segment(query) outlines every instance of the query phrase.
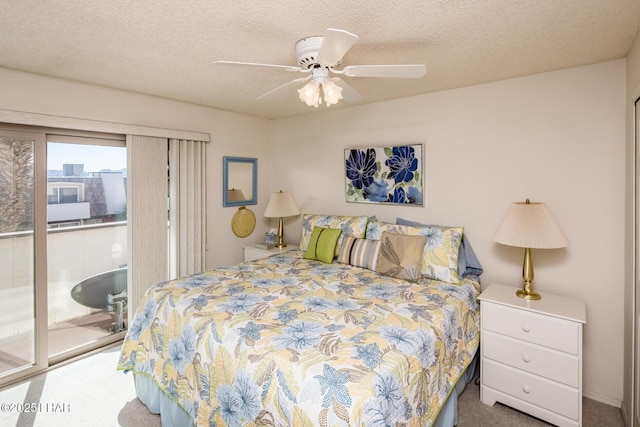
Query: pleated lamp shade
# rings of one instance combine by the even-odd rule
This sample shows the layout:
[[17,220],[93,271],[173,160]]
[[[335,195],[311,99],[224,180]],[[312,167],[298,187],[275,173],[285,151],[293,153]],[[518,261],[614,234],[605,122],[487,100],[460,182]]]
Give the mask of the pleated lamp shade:
[[516,247],[538,249],[550,249],[567,247],[570,243],[560,227],[544,204],[539,202],[531,202],[528,200],[525,202],[515,202],[509,208],[495,234],[494,239],[497,243]]

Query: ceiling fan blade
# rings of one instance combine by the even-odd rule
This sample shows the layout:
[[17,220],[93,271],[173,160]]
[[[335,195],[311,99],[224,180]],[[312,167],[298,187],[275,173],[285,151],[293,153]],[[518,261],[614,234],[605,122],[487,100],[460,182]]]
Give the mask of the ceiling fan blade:
[[344,55],[358,39],[358,36],[343,30],[333,29],[328,29],[325,35],[317,57],[317,62],[324,66],[333,66],[339,63]]
[[409,64],[405,65],[360,65],[348,66],[343,69],[343,74],[350,77],[371,77],[394,78],[422,78],[426,72],[426,66],[423,64]]
[[270,96],[275,93],[285,89],[291,86],[308,80],[313,76],[309,76],[295,79],[273,89],[259,96],[257,99],[261,99],[265,97]]
[[226,61],[215,61],[214,64],[219,65],[228,65],[249,66],[266,67],[271,68],[282,69],[287,71],[298,72],[303,72],[307,70],[301,70],[299,67],[282,65],[269,64],[255,63],[246,62]]
[[342,92],[343,98],[346,102],[351,103],[359,101],[362,97],[354,88],[345,81],[337,77],[332,79],[336,84],[342,88]]

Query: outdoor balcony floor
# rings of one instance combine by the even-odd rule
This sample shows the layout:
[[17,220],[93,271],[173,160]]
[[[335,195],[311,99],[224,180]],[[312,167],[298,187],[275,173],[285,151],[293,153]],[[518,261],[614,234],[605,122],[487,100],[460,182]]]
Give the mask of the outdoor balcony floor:
[[[106,311],[101,311],[52,325],[50,325],[48,333],[49,349],[49,357],[68,351],[81,346],[93,343],[112,334],[110,329],[114,318]],[[31,363],[33,351],[33,340],[31,334],[22,334],[0,340],[0,373],[4,373]]]

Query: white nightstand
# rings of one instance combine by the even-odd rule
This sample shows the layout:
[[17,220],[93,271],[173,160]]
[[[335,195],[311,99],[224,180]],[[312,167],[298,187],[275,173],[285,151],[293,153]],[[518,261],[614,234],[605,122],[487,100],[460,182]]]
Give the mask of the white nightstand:
[[276,254],[298,249],[298,246],[289,244],[285,247],[281,248],[276,247],[271,249],[260,249],[256,247],[248,246],[243,246],[244,256],[244,262],[252,261],[258,259],[270,256]]
[[559,426],[580,426],[582,422],[582,330],[586,320],[586,308],[584,302],[576,299],[543,293],[540,301],[528,301],[515,296],[516,288],[492,283],[479,297],[481,304],[481,381],[480,396],[483,404],[492,405],[497,401]]

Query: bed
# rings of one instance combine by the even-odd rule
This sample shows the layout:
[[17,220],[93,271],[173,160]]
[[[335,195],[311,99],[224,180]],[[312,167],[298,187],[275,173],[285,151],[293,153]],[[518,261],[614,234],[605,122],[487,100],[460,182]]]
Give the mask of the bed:
[[472,376],[479,342],[479,265],[463,263],[476,258],[469,246],[465,257],[462,228],[433,226],[387,224],[364,217],[304,215],[301,249],[158,284],[146,291],[123,344],[118,369],[134,373],[136,393],[153,413],[160,413],[163,426],[333,426],[337,425],[368,426],[454,426],[456,397]]

